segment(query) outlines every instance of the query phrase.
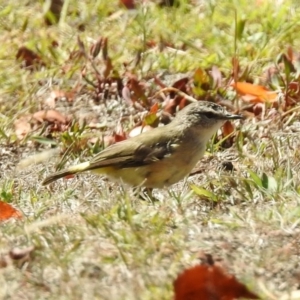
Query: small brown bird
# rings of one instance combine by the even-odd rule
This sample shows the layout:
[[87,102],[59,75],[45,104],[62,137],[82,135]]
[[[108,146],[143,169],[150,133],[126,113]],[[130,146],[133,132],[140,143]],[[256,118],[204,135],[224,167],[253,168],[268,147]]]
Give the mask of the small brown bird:
[[49,176],[43,181],[43,185],[48,184],[58,179],[66,176],[91,170],[136,187],[140,186],[148,188],[161,188],[172,185],[187,176],[199,160],[203,157],[206,147],[207,142],[218,129],[223,125],[226,120],[242,119],[242,115],[235,115],[228,112],[221,106],[212,102],[198,101],[187,106],[178,113],[171,123],[165,126],[156,128],[108,147],[94,157],[90,161],[79,164],[57,172]]

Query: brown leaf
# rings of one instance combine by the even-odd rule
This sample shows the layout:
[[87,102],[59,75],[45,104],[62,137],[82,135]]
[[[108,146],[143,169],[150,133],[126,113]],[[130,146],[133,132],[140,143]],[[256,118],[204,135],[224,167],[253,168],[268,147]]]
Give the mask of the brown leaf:
[[101,37],[95,42],[97,43],[92,44],[92,46],[90,48],[90,53],[93,58],[97,57],[101,49],[103,41],[103,38]]
[[288,96],[286,100],[289,100],[286,102],[299,102],[300,100],[300,86],[299,82],[293,82],[295,81],[288,83]]
[[173,83],[172,87],[173,87],[180,90],[181,91],[185,93],[187,92],[187,88],[186,85],[188,84],[189,80],[189,78],[188,77],[184,77],[178,80],[174,83]]
[[37,68],[42,66],[46,66],[46,65],[42,60],[40,56],[33,51],[24,46],[20,47],[16,55],[16,58],[17,60],[22,62],[22,67],[28,68],[29,70],[33,70]]
[[109,58],[108,53],[108,38],[103,38],[102,43],[102,56],[104,61],[108,59]]
[[243,284],[237,281],[237,279],[232,275],[227,274],[220,266],[212,264],[214,265],[199,265],[188,269],[178,276],[174,283],[175,300],[198,300],[203,299],[226,300],[233,300],[239,298],[256,299],[260,299],[257,295],[248,290],[248,288]]
[[[180,110],[186,106],[189,102],[182,96],[173,91],[171,92],[170,93],[170,98],[171,98],[167,103],[164,108],[164,112],[165,112],[171,115],[174,115],[177,110],[178,105]],[[189,77],[185,77],[176,81],[172,86],[172,87],[177,89],[183,92],[183,93],[187,93],[187,85],[189,81]]]
[[124,6],[128,9],[135,9],[135,4],[134,0],[119,0],[120,4]]
[[45,121],[47,121],[51,123],[56,123],[56,122],[60,123],[65,124],[68,122],[68,118],[59,112],[55,110],[42,110],[33,114],[33,118],[37,120],[38,122],[42,123]]
[[108,56],[107,59],[104,60],[104,64],[103,75],[104,78],[108,78],[111,73],[111,72],[113,69],[113,67],[111,59]]
[[133,92],[133,95],[131,95],[131,101],[134,102],[140,100],[145,104],[147,103],[147,98],[145,94],[145,88],[143,84],[139,82],[135,75],[128,73],[128,81],[127,85],[129,89],[129,90]]
[[226,121],[223,126],[222,129],[223,133],[223,137],[224,135],[225,137],[231,134],[234,130],[234,124],[233,126],[232,122],[228,121]]

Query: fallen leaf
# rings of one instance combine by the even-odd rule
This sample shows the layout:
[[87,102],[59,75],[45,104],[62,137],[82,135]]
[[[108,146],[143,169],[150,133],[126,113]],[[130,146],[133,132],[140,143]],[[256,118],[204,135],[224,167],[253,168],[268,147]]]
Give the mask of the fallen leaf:
[[113,136],[115,140],[115,142],[119,142],[127,139],[127,137],[124,131],[121,131],[117,133],[115,132],[113,135]]
[[[167,114],[173,115],[176,113],[177,109],[178,106],[180,111],[182,109],[189,103],[186,99],[186,98],[180,95],[173,91],[171,91],[170,94],[170,98],[171,98],[164,107],[164,112],[169,113]],[[189,78],[187,76],[176,81],[172,86],[172,88],[175,88],[186,94],[187,94]]]
[[[187,85],[190,79],[188,77],[184,77],[180,79],[173,83],[172,87],[177,89],[185,93],[187,92]],[[175,93],[174,94],[175,96]]]
[[143,104],[147,104],[147,98],[145,94],[145,87],[143,83],[139,82],[139,81],[135,75],[133,74],[128,73],[127,75],[128,77],[128,81],[127,86],[132,93],[130,93],[131,95],[131,100],[134,104],[135,101],[141,100]]
[[212,264],[213,265],[202,264],[188,269],[178,276],[174,283],[175,300],[199,300],[203,299],[226,300],[233,300],[238,298],[255,299],[260,299],[257,295],[248,290],[246,286],[238,281],[234,276],[226,273],[220,266]]
[[228,121],[226,121],[223,126],[222,128],[223,136],[225,137],[231,134],[234,130],[234,124],[233,126],[232,122]]
[[31,131],[32,127],[30,121],[32,120],[32,116],[30,115],[26,115],[22,116],[18,119],[14,121],[15,132],[18,139],[21,140],[25,138]]
[[157,127],[159,124],[159,117],[157,113],[158,111],[158,107],[159,107],[158,103],[155,103],[150,109],[149,113],[145,116],[143,122],[143,126],[151,125],[149,126],[153,127]]
[[0,222],[5,221],[12,218],[18,219],[22,218],[22,214],[17,210],[9,204],[5,202],[1,201],[0,202]]
[[56,122],[64,124],[66,124],[68,121],[67,117],[63,115],[59,112],[55,110],[42,110],[33,114],[33,118],[39,122],[42,123],[45,121],[51,122],[52,123]]
[[263,103],[267,102],[271,103],[276,102],[277,98],[277,93],[273,91],[269,91],[266,87],[259,85],[255,85],[250,83],[244,82],[235,82],[237,83],[232,83],[231,86],[233,86],[237,92],[237,93],[241,95],[243,100],[247,102],[257,103],[259,102]]
[[22,62],[22,67],[29,68],[27,69],[33,70],[36,68],[43,66],[47,66],[46,65],[42,60],[40,56],[33,51],[24,46],[20,47],[17,53],[16,58],[17,60]]
[[135,9],[135,5],[134,0],[119,0],[121,5],[122,5],[128,9]]
[[159,105],[156,101],[155,105],[154,103],[150,109],[150,113],[157,113],[158,111]]

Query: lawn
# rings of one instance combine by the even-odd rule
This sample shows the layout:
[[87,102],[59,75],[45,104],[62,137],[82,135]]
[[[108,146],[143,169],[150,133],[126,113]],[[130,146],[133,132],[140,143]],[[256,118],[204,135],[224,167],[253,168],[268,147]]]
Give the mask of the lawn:
[[[299,228],[300,208],[300,112],[298,108],[300,84],[300,11],[296,1],[188,1],[180,0],[178,6],[164,7],[153,1],[136,1],[136,9],[127,9],[116,1],[65,1],[58,22],[48,27],[44,18],[51,2],[3,0],[0,6],[1,47],[0,54],[0,200],[10,204],[22,214],[22,218],[13,218],[0,222],[0,299],[174,299],[173,282],[182,271],[197,264],[204,253],[209,254],[227,271],[263,299],[300,299]],[[207,151],[193,175],[168,188],[153,191],[158,201],[143,201],[128,187],[101,176],[85,173],[70,179],[62,179],[48,186],[41,186],[42,180],[56,169],[86,160],[108,145],[126,138],[132,129],[143,124],[154,127],[169,121],[171,116],[185,100],[167,87],[173,87],[198,99],[215,101],[245,116],[245,120],[235,121],[217,134],[207,146]],[[254,95],[253,86],[264,86],[266,92],[276,92],[276,100]],[[234,87],[233,81],[251,83],[251,89],[246,92]],[[173,98],[179,106],[169,106]],[[45,115],[50,109],[54,115]]]

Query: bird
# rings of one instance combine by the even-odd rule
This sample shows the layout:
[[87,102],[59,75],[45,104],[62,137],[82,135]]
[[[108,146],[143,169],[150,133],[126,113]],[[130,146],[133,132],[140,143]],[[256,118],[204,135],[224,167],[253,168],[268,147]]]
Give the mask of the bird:
[[45,178],[42,184],[46,185],[63,177],[87,171],[92,171],[106,176],[114,180],[118,180],[133,187],[140,187],[148,189],[168,187],[178,182],[187,176],[205,153],[207,142],[227,120],[243,119],[243,115],[232,114],[220,105],[213,102],[205,101],[198,101],[190,104],[178,112],[172,121],[168,124],[143,133],[112,145],[97,154],[90,160],[67,168],[54,173]]

